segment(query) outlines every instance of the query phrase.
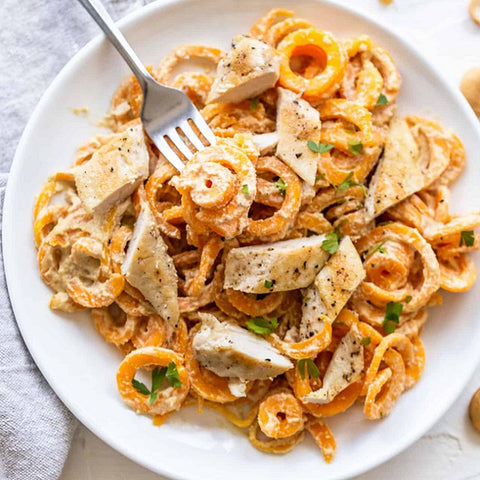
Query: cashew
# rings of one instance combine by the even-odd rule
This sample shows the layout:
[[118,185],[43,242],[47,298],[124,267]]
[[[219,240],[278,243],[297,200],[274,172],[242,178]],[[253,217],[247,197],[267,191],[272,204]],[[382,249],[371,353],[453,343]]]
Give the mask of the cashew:
[[475,393],[472,398],[469,407],[469,414],[471,422],[474,428],[480,433],[480,387]]
[[476,23],[480,25],[480,0],[471,0],[469,6],[469,12],[471,17]]
[[[474,67],[466,72],[463,77],[461,83],[460,88],[463,94],[466,98],[469,103],[477,116],[480,116],[480,67]],[[478,5],[478,9],[480,10],[480,0],[479,0]],[[478,12],[480,15],[480,11]]]

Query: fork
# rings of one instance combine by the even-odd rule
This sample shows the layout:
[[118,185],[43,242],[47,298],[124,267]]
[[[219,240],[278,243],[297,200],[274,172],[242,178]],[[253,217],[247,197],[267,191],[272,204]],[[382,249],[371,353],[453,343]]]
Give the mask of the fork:
[[178,171],[182,171],[184,164],[182,160],[172,147],[172,145],[189,161],[194,154],[183,138],[188,140],[195,150],[199,151],[205,148],[204,143],[192,127],[191,122],[211,146],[216,144],[215,136],[203,118],[188,97],[180,90],[162,85],[153,78],[142,63],[103,6],[98,0],[79,0],[126,62],[139,82],[143,93],[143,100],[140,118],[147,133],[159,150],[165,157]]

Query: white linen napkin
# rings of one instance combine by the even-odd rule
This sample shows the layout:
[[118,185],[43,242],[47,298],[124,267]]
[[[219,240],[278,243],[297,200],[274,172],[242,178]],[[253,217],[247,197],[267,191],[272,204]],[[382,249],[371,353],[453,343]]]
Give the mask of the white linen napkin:
[[[0,216],[3,209],[3,200],[9,169],[21,134],[30,115],[45,89],[63,66],[90,38],[99,33],[99,29],[79,4],[72,0],[0,0]],[[0,259],[0,480],[56,480],[60,476],[70,445],[76,422],[73,417],[56,396],[36,367],[24,344],[17,327],[9,300],[5,281],[2,256]],[[115,19],[144,4],[150,0],[103,0],[104,4]]]

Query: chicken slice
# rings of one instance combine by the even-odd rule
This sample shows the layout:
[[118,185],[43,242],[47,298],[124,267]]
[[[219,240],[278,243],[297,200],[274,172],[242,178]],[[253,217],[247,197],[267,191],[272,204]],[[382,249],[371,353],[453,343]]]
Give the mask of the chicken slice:
[[107,211],[115,204],[120,203],[133,193],[143,179],[147,179],[149,172],[149,156],[142,127],[139,125],[128,129],[113,136],[111,140],[94,153],[91,159],[75,168],[74,175],[78,194],[86,211],[90,213],[99,213]]
[[338,315],[348,301],[351,295],[366,276],[361,259],[350,238],[346,235],[340,242],[338,250],[330,257],[325,266],[319,273],[315,280],[315,284],[318,289],[320,297],[327,311],[329,318],[333,321]]
[[266,293],[278,291],[286,291],[306,287],[312,283],[316,275],[324,265],[329,255],[321,248],[326,235],[316,235],[306,238],[301,238],[260,245],[241,247],[232,249],[228,254],[226,259],[224,287],[251,293]]
[[308,146],[308,141],[320,142],[321,129],[321,125],[319,112],[306,101],[298,97],[294,92],[282,88],[278,88],[277,119],[277,131],[279,135],[279,139],[276,152],[277,156],[293,169],[302,179],[310,185],[314,186],[317,169],[317,160],[318,154],[311,150]]
[[167,252],[167,247],[160,234],[153,215],[148,205],[144,204],[135,224],[132,238],[129,244],[125,259],[122,265],[121,269],[128,282],[139,290],[152,305],[159,315],[173,327],[177,324],[179,317],[179,312],[177,290],[178,276],[173,261]]
[[376,217],[390,207],[400,202],[412,194],[422,189],[424,185],[424,178],[419,161],[419,152],[416,142],[405,120],[395,116],[391,122],[389,132],[386,139],[384,154],[377,167],[369,186],[369,191],[365,203],[368,214],[372,217]]
[[275,50],[264,42],[244,35],[236,35],[232,41],[232,48],[218,65],[216,77],[206,103],[220,102],[225,103],[238,103],[246,99],[254,97],[275,85],[279,76],[279,59]]
[[322,388],[303,397],[303,401],[322,404],[331,402],[338,394],[361,377],[364,367],[363,347],[361,344],[362,337],[356,325],[353,325],[348,332],[342,339],[334,353],[324,376]]
[[277,376],[293,367],[292,363],[264,339],[245,329],[232,323],[218,321],[214,315],[205,313],[198,313],[203,324],[193,339],[193,346],[195,358],[201,365],[222,377],[235,377],[245,380],[265,379]]
[[279,140],[278,132],[274,131],[275,132],[270,132],[262,134],[257,134],[252,137],[254,143],[257,147],[261,156],[269,154],[273,152]]
[[302,291],[302,316],[299,327],[299,335],[301,340],[306,340],[323,330],[325,318],[329,318],[327,310],[320,296],[318,289],[314,283]]
[[231,394],[238,398],[246,397],[248,381],[239,378],[233,377],[229,379],[228,383],[228,387],[230,391]]

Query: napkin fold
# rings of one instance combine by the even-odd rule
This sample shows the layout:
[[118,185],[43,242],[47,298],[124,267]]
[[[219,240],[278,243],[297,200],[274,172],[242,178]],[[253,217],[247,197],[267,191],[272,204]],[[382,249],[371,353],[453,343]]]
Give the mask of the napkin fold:
[[[67,61],[91,38],[99,33],[99,29],[78,2],[70,0],[0,0],[0,141],[0,222],[8,173],[21,134],[36,104],[45,90]],[[4,274],[3,257],[0,259],[0,480],[55,480],[60,477],[77,422],[56,396],[36,367],[19,333],[10,304]],[[149,2],[148,0],[102,0],[114,20]]]

